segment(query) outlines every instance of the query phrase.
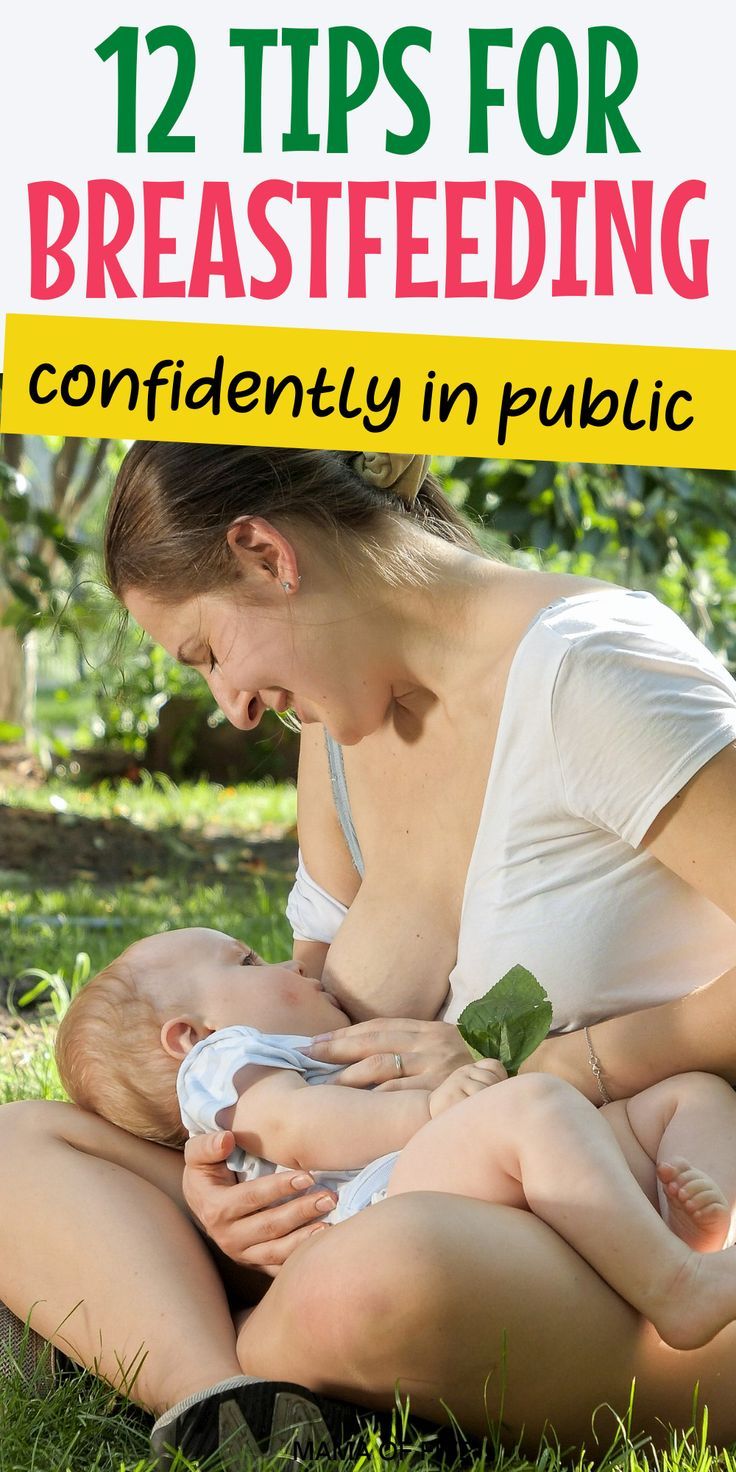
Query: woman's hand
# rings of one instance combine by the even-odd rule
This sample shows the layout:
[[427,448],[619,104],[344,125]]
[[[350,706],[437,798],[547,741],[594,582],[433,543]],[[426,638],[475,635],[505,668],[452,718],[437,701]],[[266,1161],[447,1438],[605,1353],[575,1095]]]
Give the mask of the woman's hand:
[[314,1041],[307,1052],[318,1061],[348,1065],[342,1074],[334,1078],[333,1083],[354,1087],[378,1086],[385,1090],[408,1088],[435,1089],[456,1069],[474,1060],[474,1055],[454,1025],[438,1021],[423,1021],[399,1018],[382,1018],[369,1020],[339,1029]]
[[433,1090],[429,1100],[429,1111],[432,1118],[477,1093],[508,1078],[507,1072],[500,1060],[483,1058],[472,1064],[466,1064],[455,1070],[443,1083]]
[[[248,1183],[239,1183],[225,1163],[235,1144],[233,1133],[201,1134],[188,1140],[185,1148],[184,1195],[190,1210],[212,1240],[233,1261],[274,1276],[296,1247],[325,1224],[318,1225],[320,1218],[336,1204],[334,1193],[322,1189],[307,1191],[315,1182],[304,1172],[270,1174]],[[291,1190],[306,1192],[293,1201],[278,1205]]]

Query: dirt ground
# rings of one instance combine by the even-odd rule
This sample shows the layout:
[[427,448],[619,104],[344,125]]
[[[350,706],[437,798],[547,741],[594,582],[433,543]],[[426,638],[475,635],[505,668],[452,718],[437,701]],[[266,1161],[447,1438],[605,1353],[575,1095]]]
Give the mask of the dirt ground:
[[250,834],[247,839],[233,834],[185,832],[176,828],[148,831],[122,817],[94,818],[66,813],[40,812],[0,804],[0,872],[7,880],[11,875],[49,887],[80,879],[109,886],[131,879],[141,879],[161,873],[165,865],[192,869],[192,880],[209,884],[230,871],[291,876],[296,868],[296,843],[292,835]]
[[[296,835],[293,829],[270,828],[244,836],[217,830],[212,824],[200,833],[173,828],[147,830],[123,817],[100,818],[55,811],[41,812],[0,804],[0,875],[50,887],[79,879],[111,887],[125,881],[160,874],[165,867],[190,870],[193,882],[211,883],[229,872],[271,874],[280,877],[293,875],[296,865]],[[0,781],[20,789],[40,786],[43,775],[33,760],[19,748],[0,746]]]

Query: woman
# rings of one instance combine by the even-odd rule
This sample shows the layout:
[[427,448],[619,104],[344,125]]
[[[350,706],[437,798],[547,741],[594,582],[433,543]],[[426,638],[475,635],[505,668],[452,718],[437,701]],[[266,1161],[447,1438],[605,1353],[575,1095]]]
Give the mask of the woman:
[[[716,663],[657,600],[583,580],[518,570],[483,559],[416,457],[139,444],[128,455],[111,502],[105,539],[108,580],[135,619],[175,656],[200,670],[228,718],[243,730],[256,727],[265,708],[295,709],[303,725],[298,810],[303,863],[291,907],[302,961],[329,969],[330,987],[359,1025],[321,1045],[321,1056],[352,1064],[346,1084],[431,1085],[468,1056],[450,1019],[517,960],[546,982],[563,1035],[549,1040],[529,1063],[568,1078],[593,1100],[626,1095],[676,1071],[702,1068],[736,1078],[736,1012],[731,996],[736,960],[736,688]],[[414,1197],[385,1203],[336,1231],[315,1231],[319,1205],[309,1196],[282,1207],[268,1181],[237,1187],[226,1180],[227,1135],[190,1142],[186,1194],[194,1214],[231,1260],[279,1275],[252,1311],[236,1313],[241,1358],[257,1376],[389,1408],[397,1381],[417,1413],[442,1420],[442,1400],[469,1431],[483,1431],[488,1415],[533,1441],[550,1421],[563,1442],[584,1437],[599,1402],[625,1413],[632,1376],[637,1378],[636,1425],[653,1432],[660,1421],[689,1424],[696,1378],[717,1439],[736,1437],[729,1385],[736,1366],[736,1325],[697,1353],[667,1350],[571,1251],[532,1217],[464,1200]],[[37,1325],[111,1380],[138,1354],[134,1398],[165,1413],[158,1440],[214,1450],[238,1368],[233,1320],[214,1264],[183,1211],[180,1160],[65,1106],[21,1105],[2,1110],[6,1248],[0,1268],[0,1295]],[[241,1382],[233,1391],[240,1424],[248,1421],[256,1392]],[[335,812],[325,731],[344,825]]]

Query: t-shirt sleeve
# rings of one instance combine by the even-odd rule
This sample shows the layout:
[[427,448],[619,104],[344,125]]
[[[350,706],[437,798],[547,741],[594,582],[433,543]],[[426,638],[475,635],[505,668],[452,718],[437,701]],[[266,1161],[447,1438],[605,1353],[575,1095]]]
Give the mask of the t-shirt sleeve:
[[566,802],[571,813],[615,834],[636,848],[661,810],[710,759],[736,738],[736,681],[675,614],[650,597],[637,612],[606,627],[595,628],[570,641],[561,658],[553,693],[552,722]]
[[295,1051],[244,1025],[220,1029],[197,1044],[183,1061],[177,1076],[177,1092],[182,1121],[190,1135],[217,1131],[220,1127],[216,1119],[219,1113],[237,1103],[238,1095],[235,1079],[239,1071],[249,1064],[285,1068],[303,1072],[302,1064]]
[[316,941],[331,944],[348,912],[347,907],[338,901],[312,879],[305,866],[300,851],[295,882],[287,901],[286,916],[291,926],[295,940]]

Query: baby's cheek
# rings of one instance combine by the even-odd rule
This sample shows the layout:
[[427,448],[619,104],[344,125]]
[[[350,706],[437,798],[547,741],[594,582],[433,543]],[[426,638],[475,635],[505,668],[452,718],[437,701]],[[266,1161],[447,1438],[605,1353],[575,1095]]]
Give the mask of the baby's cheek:
[[300,1000],[300,994],[296,985],[292,985],[287,982],[283,982],[280,988],[280,1001],[287,1007],[292,1007],[298,1004]]

